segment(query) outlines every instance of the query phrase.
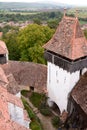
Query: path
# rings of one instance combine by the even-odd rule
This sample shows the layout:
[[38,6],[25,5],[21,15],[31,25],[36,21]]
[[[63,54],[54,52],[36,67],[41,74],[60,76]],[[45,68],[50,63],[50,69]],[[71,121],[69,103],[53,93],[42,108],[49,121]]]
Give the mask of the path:
[[30,106],[33,110],[37,116],[40,120],[43,126],[43,129],[46,130],[56,130],[58,129],[54,128],[51,122],[51,118],[49,117],[43,116],[35,106],[34,108],[34,106],[30,101],[28,98],[22,97],[26,99]]

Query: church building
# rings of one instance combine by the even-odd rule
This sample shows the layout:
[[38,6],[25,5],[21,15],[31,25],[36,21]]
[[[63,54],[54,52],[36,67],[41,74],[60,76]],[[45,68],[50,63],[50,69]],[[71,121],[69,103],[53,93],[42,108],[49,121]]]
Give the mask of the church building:
[[77,17],[69,17],[65,15],[65,12],[64,15],[60,23],[59,24],[57,29],[55,33],[51,39],[44,45],[45,51],[44,56],[45,54],[45,58],[47,61],[48,70],[47,75],[47,88],[48,96],[50,99],[50,101],[56,103],[59,108],[61,115],[64,111],[68,112],[68,105],[69,99],[71,92],[72,91],[82,75],[87,71],[87,41],[80,27],[80,25]]

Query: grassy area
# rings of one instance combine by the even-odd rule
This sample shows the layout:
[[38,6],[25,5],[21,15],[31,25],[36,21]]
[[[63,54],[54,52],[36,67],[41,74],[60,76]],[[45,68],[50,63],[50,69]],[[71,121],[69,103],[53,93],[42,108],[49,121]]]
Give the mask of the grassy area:
[[40,125],[37,121],[34,121],[30,123],[30,128],[33,130],[42,130],[41,126]]
[[38,108],[40,111],[40,113],[44,115],[45,116],[52,116],[52,113],[50,109],[47,105],[46,100],[47,99],[45,95],[43,94],[37,93],[35,92],[34,91],[30,97],[30,100],[34,106]]
[[58,116],[54,116],[52,119],[52,125],[56,128],[58,128],[60,124],[60,118]]
[[31,119],[30,128],[33,130],[43,130],[42,125],[40,122],[40,121],[30,107],[26,100],[22,97],[22,101],[24,105],[24,107],[27,111],[30,119]]
[[45,96],[44,94],[40,94],[35,92],[34,91],[30,97],[30,100],[33,104],[34,106],[39,108],[40,105],[43,100],[44,100]]
[[28,97],[30,92],[29,90],[22,90],[21,93],[23,96]]
[[87,22],[85,21],[80,20],[80,24],[83,25],[83,24],[87,24]]

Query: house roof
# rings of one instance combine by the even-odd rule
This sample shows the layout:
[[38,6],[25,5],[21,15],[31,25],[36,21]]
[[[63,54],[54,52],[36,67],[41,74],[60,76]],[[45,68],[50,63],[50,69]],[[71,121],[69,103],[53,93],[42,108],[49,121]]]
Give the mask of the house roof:
[[55,53],[59,55],[63,56],[72,60],[75,60],[82,57],[87,56],[87,42],[86,38],[85,38],[83,33],[80,27],[79,23],[78,18],[74,18],[65,16],[62,19],[62,20],[59,25],[55,33],[51,39],[51,40],[46,43],[43,47],[47,50]]
[[4,70],[6,75],[9,75],[9,73],[12,73],[15,79],[18,84],[28,86],[32,86],[37,88],[43,91],[43,88],[46,88],[47,70],[47,67],[44,65],[34,63],[30,62],[25,62],[13,61],[9,61],[8,64],[6,64],[2,65],[2,67]]
[[74,88],[71,93],[71,95],[76,103],[79,104],[79,105],[86,114],[87,114],[87,71],[80,79],[79,81]]
[[0,39],[2,37],[3,33],[4,32],[0,32]]
[[10,73],[7,77],[9,84],[8,82],[7,88],[8,92],[15,95],[16,94],[19,92],[20,92],[20,88],[13,75],[13,74]]
[[8,84],[8,80],[2,68],[0,66],[0,84],[4,84],[2,85]]
[[0,54],[7,54],[8,52],[8,50],[4,42],[0,40]]
[[[25,126],[22,126],[19,124],[11,120],[8,110],[8,98],[9,93],[8,94],[6,89],[7,88],[5,88],[0,85],[0,129],[3,130],[18,130],[19,129],[24,130],[28,130],[30,129],[23,127]],[[10,99],[12,99],[12,97],[9,98]]]

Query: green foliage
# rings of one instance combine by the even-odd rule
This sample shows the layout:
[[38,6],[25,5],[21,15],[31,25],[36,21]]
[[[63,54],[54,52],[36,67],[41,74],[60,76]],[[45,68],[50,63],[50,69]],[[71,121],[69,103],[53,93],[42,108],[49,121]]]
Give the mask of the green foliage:
[[33,130],[42,130],[41,126],[40,125],[37,121],[34,121],[30,123],[30,128]]
[[45,97],[45,95],[43,94],[37,93],[35,92],[34,91],[30,97],[30,100],[34,106],[39,108],[39,107],[41,103]]
[[37,93],[35,92],[34,91],[30,97],[30,100],[34,106],[38,108],[43,115],[47,116],[51,116],[52,114],[51,110],[47,107],[46,102],[46,96],[43,94]]
[[9,32],[6,31],[6,32],[3,37],[3,39],[5,42],[8,48],[9,52],[9,58],[10,60],[14,60],[29,61],[39,63],[46,64],[46,62],[44,58],[44,50],[42,46],[51,38],[54,32],[54,30],[49,28],[50,27],[38,25],[36,24],[31,24],[33,25],[29,25],[23,29],[19,30],[19,29],[15,27],[10,28]]
[[35,24],[41,25],[41,20],[37,18],[36,18],[33,20]]
[[14,12],[10,10],[9,11],[5,10],[7,11],[1,11],[0,14],[0,22],[4,22],[2,21],[7,22],[12,21],[16,22],[23,21],[30,21],[31,19],[31,21],[35,20],[39,22],[44,21],[46,21],[50,19],[55,19],[56,17],[59,21],[61,19],[62,15],[63,14],[59,11],[55,11],[57,10],[51,12],[47,11],[49,12],[45,12],[35,11],[37,12],[30,11],[24,10],[26,11],[20,10],[15,10]]
[[87,30],[84,30],[84,34],[87,39]]
[[52,118],[52,123],[54,127],[58,128],[60,123],[60,118],[57,116],[56,116]]
[[47,23],[50,28],[56,29],[58,25],[59,22],[58,19],[51,19],[53,20],[49,20]]
[[45,108],[40,108],[41,115],[42,114],[45,116],[51,116],[52,114],[51,110],[47,107],[43,107]]
[[30,92],[29,90],[22,90],[21,93],[23,96],[28,97],[28,96]]
[[12,30],[14,29],[11,30],[3,36],[3,40],[4,40],[7,46],[9,52],[9,56],[10,60],[19,60],[20,56],[19,48],[17,42],[17,40],[18,30]]
[[42,47],[52,36],[54,32],[55,31],[46,26],[36,25],[38,24],[31,24],[33,25],[29,25],[25,28],[19,31],[19,33],[17,39],[19,48],[21,55],[21,56],[20,60],[22,61],[26,60],[24,61],[31,61],[33,62],[45,64],[46,62],[44,58],[44,49]]
[[27,101],[22,97],[22,101],[24,105],[24,107],[27,111],[30,119],[31,119],[30,128],[33,130],[43,130],[42,125],[40,121],[36,116],[30,107]]
[[29,106],[28,102],[23,98],[22,97],[22,101],[24,105],[24,107],[27,111],[30,119],[33,120],[37,117],[36,116],[32,110]]

